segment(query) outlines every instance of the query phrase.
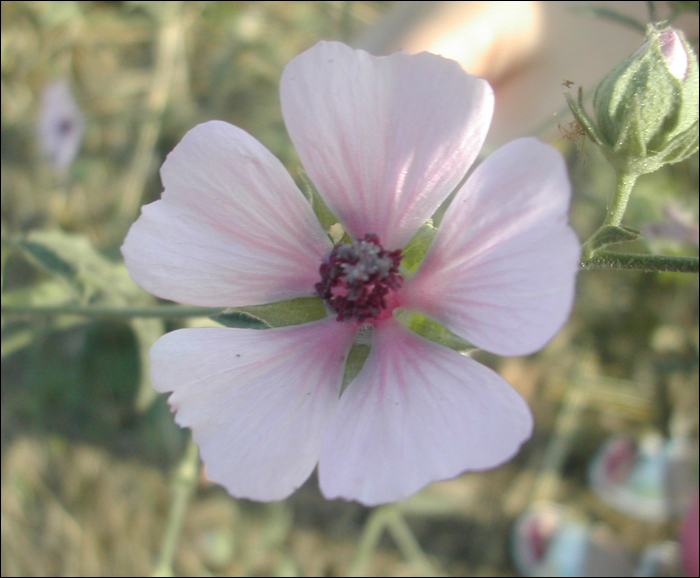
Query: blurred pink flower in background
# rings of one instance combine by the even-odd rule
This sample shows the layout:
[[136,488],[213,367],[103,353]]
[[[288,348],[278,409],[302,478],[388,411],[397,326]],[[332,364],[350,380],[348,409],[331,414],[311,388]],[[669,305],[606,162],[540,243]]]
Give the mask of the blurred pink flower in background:
[[85,123],[83,115],[77,105],[67,84],[63,81],[57,81],[48,85],[44,90],[41,96],[37,130],[40,149],[43,156],[50,161],[58,172],[64,172],[70,167],[77,155],[84,135]]
[[700,246],[700,230],[698,224],[693,218],[691,213],[676,205],[669,204],[664,207],[664,212],[665,220],[653,222],[646,226],[643,231],[644,236],[650,239],[668,239],[686,245]]
[[649,433],[642,437],[638,444],[631,438],[623,434],[610,438],[600,450],[591,465],[589,476],[592,488],[597,495],[607,503],[622,512],[638,519],[656,522],[660,522],[666,519],[669,513],[669,502],[666,490],[666,475],[668,464],[667,442],[659,434]]
[[[415,274],[398,267],[401,250],[460,182],[480,150],[491,120],[494,99],[488,83],[465,73],[457,63],[426,53],[378,58],[336,42],[321,42],[290,62],[282,76],[281,99],[286,124],[307,173],[354,243],[334,248],[306,200],[280,162],[255,139],[239,128],[215,120],[193,128],[170,154],[160,170],[165,190],[161,200],[144,207],[121,249],[135,282],[162,298],[203,306],[246,306],[314,295],[317,284],[327,288],[328,318],[303,325],[261,330],[222,328],[181,329],[163,336],[151,351],[153,385],[159,392],[174,391],[169,400],[180,425],[192,429],[210,478],[226,487],[233,496],[266,501],[285,498],[306,480],[318,462],[321,491],[327,498],[345,498],[371,505],[403,499],[431,482],[498,465],[514,455],[533,430],[528,404],[499,375],[466,356],[414,334],[396,319],[393,312],[406,308],[436,320],[476,346],[500,355],[527,355],[543,347],[565,323],[572,306],[580,243],[566,221],[571,188],[560,153],[533,139],[521,139],[504,146],[479,166],[457,193],[428,252]],[[347,356],[358,335],[364,340],[372,334],[371,351],[362,369],[340,395]]]
[[635,573],[632,558],[622,542],[609,527],[599,524],[594,525],[571,509],[556,503],[542,501],[531,504],[519,517],[513,527],[512,546],[513,559],[519,575],[543,577],[602,576],[618,577],[648,575]]

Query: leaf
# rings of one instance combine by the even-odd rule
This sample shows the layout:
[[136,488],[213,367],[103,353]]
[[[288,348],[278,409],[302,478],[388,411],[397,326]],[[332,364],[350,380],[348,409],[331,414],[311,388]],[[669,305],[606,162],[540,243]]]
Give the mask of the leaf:
[[640,231],[628,227],[622,226],[607,225],[600,228],[593,236],[589,242],[593,252],[606,246],[636,240],[641,235]]
[[28,259],[43,269],[50,273],[56,274],[72,283],[77,283],[77,271],[75,267],[65,260],[60,257],[53,249],[40,242],[27,239],[16,242],[17,247],[24,252]]
[[107,305],[146,304],[153,302],[153,298],[134,283],[123,263],[110,260],[99,252],[85,236],[53,230],[32,232],[29,236],[14,243],[29,260],[53,276],[66,282],[75,290],[75,296],[83,303],[87,303]]
[[606,20],[626,27],[636,31],[644,33],[646,29],[645,24],[630,16],[607,7],[586,5],[581,6],[571,5],[570,10],[589,17],[596,17],[602,20]]
[[74,293],[67,287],[65,283],[52,279],[48,279],[30,286],[3,292],[2,299],[3,307],[8,306],[36,306],[59,305],[68,302],[74,297]]

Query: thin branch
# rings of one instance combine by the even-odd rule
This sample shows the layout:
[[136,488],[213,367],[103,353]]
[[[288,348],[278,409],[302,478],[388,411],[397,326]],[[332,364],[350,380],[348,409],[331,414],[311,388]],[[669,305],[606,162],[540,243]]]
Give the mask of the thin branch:
[[85,306],[77,304],[67,304],[39,306],[33,305],[2,304],[1,311],[3,315],[34,315],[38,316],[75,315],[94,318],[131,318],[135,317],[158,318],[175,318],[211,316],[222,312],[226,309],[220,307],[216,308],[173,305],[133,307],[93,306]]

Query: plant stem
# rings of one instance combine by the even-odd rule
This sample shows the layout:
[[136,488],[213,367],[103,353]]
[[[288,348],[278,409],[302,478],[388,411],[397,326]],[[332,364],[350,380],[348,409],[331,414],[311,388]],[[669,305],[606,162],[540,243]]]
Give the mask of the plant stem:
[[173,495],[164,536],[156,567],[152,575],[162,577],[167,576],[174,576],[173,561],[176,548],[184,522],[188,504],[197,484],[199,473],[199,458],[198,449],[191,439],[188,447],[174,475],[173,482]]
[[370,559],[377,547],[380,538],[387,522],[387,513],[386,506],[380,506],[373,510],[365,523],[355,559],[347,574],[350,577],[356,577],[363,576]]
[[[162,128],[163,115],[169,101],[177,66],[184,66],[184,59],[180,58],[179,46],[183,43],[183,30],[185,19],[182,15],[183,2],[172,1],[163,4],[156,41],[154,58],[155,62],[147,97],[144,118],[139,127],[139,132],[130,164],[122,189],[124,191],[119,208],[119,227],[134,220],[141,203],[147,178],[152,174],[152,165],[156,150],[156,144]],[[120,228],[115,234],[123,235]]]
[[369,562],[377,547],[383,531],[386,527],[391,535],[404,558],[416,569],[416,575],[425,576],[438,576],[429,561],[402,515],[399,506],[392,504],[376,507],[370,515],[365,524],[360,541],[356,557],[349,571],[347,576],[364,576]]
[[438,576],[409,526],[398,508],[393,508],[387,520],[387,529],[392,536],[403,556],[414,569],[419,576]]
[[133,317],[172,318],[210,316],[225,311],[222,307],[215,308],[172,305],[155,306],[129,307],[99,306],[72,304],[49,305],[45,306],[25,305],[2,304],[1,310],[2,314],[29,315],[40,315],[44,316],[61,315],[74,315],[99,318],[129,318]]
[[638,177],[638,174],[624,173],[618,173],[616,188],[612,206],[609,210],[605,220],[604,225],[610,225],[619,226],[623,218],[630,196],[631,192]]
[[616,253],[604,250],[598,250],[591,256],[582,261],[581,268],[589,270],[596,269],[616,269],[637,270],[647,272],[669,272],[698,273],[700,260],[695,257],[677,257],[653,255]]

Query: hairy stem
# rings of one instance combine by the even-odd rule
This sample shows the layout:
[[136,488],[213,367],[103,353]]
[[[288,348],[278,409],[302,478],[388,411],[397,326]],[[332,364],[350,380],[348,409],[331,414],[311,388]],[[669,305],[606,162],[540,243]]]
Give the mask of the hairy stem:
[[631,193],[638,176],[637,174],[623,173],[618,173],[615,194],[612,205],[609,209],[605,220],[604,225],[610,225],[619,226],[624,215]]
[[668,272],[699,273],[699,259],[695,257],[678,257],[654,255],[634,254],[617,253],[604,250],[598,250],[592,255],[582,260],[581,268],[589,270],[600,269],[637,270],[647,272]]

